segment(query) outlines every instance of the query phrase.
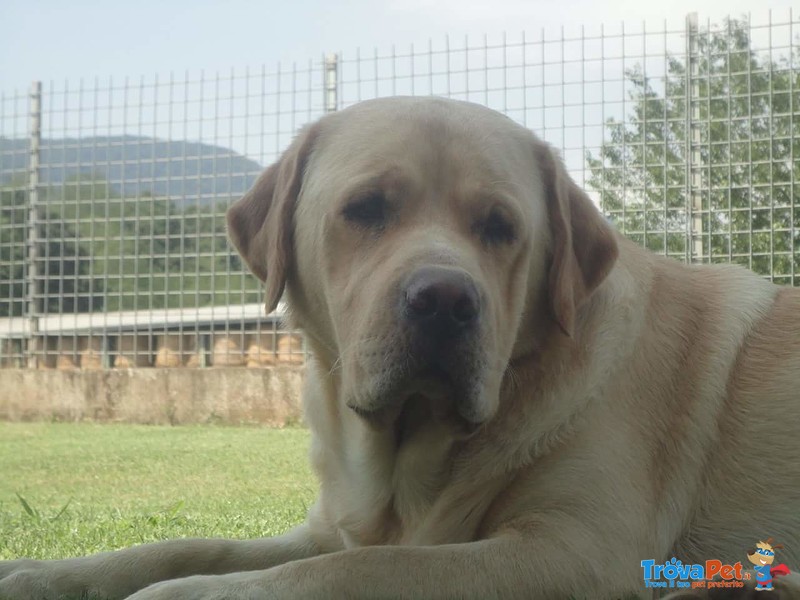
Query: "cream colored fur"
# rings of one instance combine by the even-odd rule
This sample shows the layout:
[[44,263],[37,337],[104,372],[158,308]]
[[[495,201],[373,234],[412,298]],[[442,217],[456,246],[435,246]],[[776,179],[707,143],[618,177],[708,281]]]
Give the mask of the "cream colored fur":
[[[303,329],[315,358],[307,365],[304,404],[313,439],[311,458],[322,487],[304,525],[278,538],[248,541],[178,540],[79,559],[0,563],[0,598],[32,599],[87,592],[114,599],[311,598],[619,598],[632,592],[644,596],[642,559],[746,562],[747,548],[770,536],[785,546],[776,560],[800,570],[800,291],[777,287],[739,266],[688,266],[647,252],[614,232],[570,178],[550,149],[507,118],[482,107],[439,99],[396,98],[366,102],[328,117],[308,128],[230,213],[231,237],[254,272],[266,281],[269,306],[286,290],[294,323]],[[407,383],[415,394],[388,403],[385,393],[405,360],[407,334],[392,308],[400,281],[414,269],[429,264],[458,268],[474,280],[484,296],[482,329],[469,350],[468,400],[457,398],[424,379]],[[352,199],[378,190],[392,203],[392,217],[380,231],[364,231],[343,220],[342,211]],[[516,237],[505,244],[487,245],[475,232],[490,206],[498,206],[514,225]],[[356,411],[388,406],[385,424],[367,423]],[[782,598],[800,597],[796,577],[775,580]],[[460,413],[478,428],[470,433]]]

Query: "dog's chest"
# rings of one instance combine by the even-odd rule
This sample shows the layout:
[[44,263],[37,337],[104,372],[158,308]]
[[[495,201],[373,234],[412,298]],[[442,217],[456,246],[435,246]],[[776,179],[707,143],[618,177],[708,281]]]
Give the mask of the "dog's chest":
[[402,544],[418,536],[428,514],[447,482],[451,459],[452,437],[443,432],[434,422],[421,429],[399,446],[387,436],[374,434],[346,437],[341,452],[327,455],[321,474],[326,512],[332,516],[336,527],[348,547],[382,544]]

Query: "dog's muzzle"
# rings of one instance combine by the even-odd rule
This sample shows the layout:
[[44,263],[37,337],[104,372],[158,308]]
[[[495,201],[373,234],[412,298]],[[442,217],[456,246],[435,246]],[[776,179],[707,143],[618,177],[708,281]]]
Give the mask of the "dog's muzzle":
[[411,397],[416,405],[422,400],[430,404],[431,414],[463,422],[466,429],[473,429],[482,423],[480,406],[484,358],[479,342],[479,335],[482,323],[482,305],[480,292],[471,276],[463,270],[442,266],[424,266],[412,272],[398,290],[396,323],[402,330],[402,360],[397,360],[398,367],[389,381],[383,381],[382,389],[375,391],[368,403],[347,403],[352,410],[371,425],[381,428],[399,419]]

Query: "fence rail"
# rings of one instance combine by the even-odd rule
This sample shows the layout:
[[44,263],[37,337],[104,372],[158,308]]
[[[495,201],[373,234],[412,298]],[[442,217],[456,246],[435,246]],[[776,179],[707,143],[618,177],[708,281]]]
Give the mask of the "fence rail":
[[655,251],[689,262],[738,262],[781,284],[797,285],[800,280],[800,212],[797,201],[800,172],[800,21],[789,9],[712,23],[689,14],[683,26],[623,24],[458,40],[447,38],[435,45],[329,54],[307,63],[237,71],[55,83],[0,95],[0,365],[7,367],[107,367],[248,364],[255,366],[303,359],[302,341],[280,324],[280,313],[265,315],[260,311],[261,289],[226,241],[224,211],[247,189],[262,168],[276,158],[300,126],[330,112],[369,98],[400,94],[433,94],[478,102],[504,112],[560,149],[573,175],[626,235]]

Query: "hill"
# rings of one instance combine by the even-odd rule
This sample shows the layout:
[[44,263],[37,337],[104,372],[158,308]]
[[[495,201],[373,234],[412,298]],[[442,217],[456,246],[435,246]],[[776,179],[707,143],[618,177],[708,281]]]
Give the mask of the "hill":
[[[57,186],[65,182],[86,176],[96,176],[108,181],[113,192],[124,197],[147,195],[167,197],[179,205],[205,204],[213,202],[221,196],[240,195],[248,189],[262,167],[256,162],[228,148],[203,143],[132,136],[113,136],[109,137],[56,138],[42,140],[40,182],[45,186]],[[9,184],[13,175],[27,171],[28,151],[28,139],[0,138],[0,184]]]

